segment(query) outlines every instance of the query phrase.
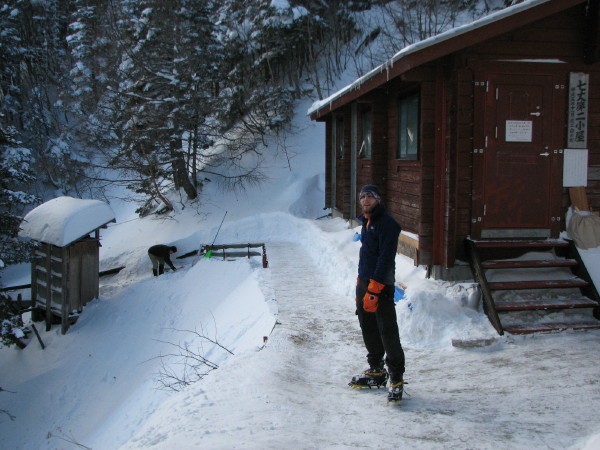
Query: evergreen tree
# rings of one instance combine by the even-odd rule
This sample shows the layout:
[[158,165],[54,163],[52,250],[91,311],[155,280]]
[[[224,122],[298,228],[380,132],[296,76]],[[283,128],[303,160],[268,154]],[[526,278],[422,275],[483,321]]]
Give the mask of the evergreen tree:
[[13,264],[29,260],[29,246],[17,238],[22,215],[26,207],[37,202],[38,198],[28,192],[36,178],[31,163],[31,151],[18,145],[13,136],[14,131],[0,127],[0,258],[7,264]]
[[0,9],[0,26],[8,31],[2,34],[1,40],[7,39],[0,48],[0,53],[7,63],[2,69],[1,89],[6,101],[2,102],[1,111],[4,115],[3,122],[14,129],[20,142],[33,152],[31,162],[38,174],[39,184],[48,183],[64,192],[71,190],[81,176],[85,163],[73,146],[69,128],[69,120],[60,97],[64,91],[65,41],[70,3],[66,0],[49,0],[45,2],[33,2],[22,0],[8,0]]
[[[31,154],[29,150],[18,146],[12,135],[11,130],[0,127],[0,276],[5,264],[13,264],[28,261],[30,256],[30,246],[17,238],[24,207],[37,201],[36,197],[26,192],[27,186],[31,185],[34,175],[30,165]],[[20,344],[19,339],[27,334],[24,328],[21,316],[12,306],[10,298],[1,292],[0,297],[0,333],[3,345]]]
[[70,33],[66,38],[72,61],[68,76],[71,83],[71,93],[73,100],[70,106],[84,118],[94,112],[101,97],[117,73],[112,69],[119,40],[111,36],[112,32],[111,23],[113,16],[108,2],[93,0],[74,0],[70,23],[68,27]]
[[171,206],[163,191],[172,182],[175,188],[184,190],[190,200],[197,196],[196,188],[190,177],[190,171],[183,144],[190,135],[196,137],[196,142],[202,142],[197,136],[206,134],[203,130],[212,108],[212,95],[218,67],[217,59],[219,54],[211,14],[214,6],[212,2],[196,0],[179,0],[167,3],[158,0],[124,1],[125,10],[131,19],[123,22],[128,45],[121,64],[122,78],[120,85],[122,143],[118,153],[114,155],[111,164],[116,167],[136,170],[144,179],[133,184],[136,190],[149,195],[150,199],[160,199],[170,210]]

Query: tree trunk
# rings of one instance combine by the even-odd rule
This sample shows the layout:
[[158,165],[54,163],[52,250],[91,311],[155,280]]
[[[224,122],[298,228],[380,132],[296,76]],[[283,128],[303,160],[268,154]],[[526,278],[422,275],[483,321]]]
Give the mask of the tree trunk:
[[175,184],[178,189],[182,187],[191,201],[197,197],[197,190],[191,182],[188,176],[184,155],[181,145],[180,140],[171,139],[170,144],[170,149],[172,161],[173,173]]

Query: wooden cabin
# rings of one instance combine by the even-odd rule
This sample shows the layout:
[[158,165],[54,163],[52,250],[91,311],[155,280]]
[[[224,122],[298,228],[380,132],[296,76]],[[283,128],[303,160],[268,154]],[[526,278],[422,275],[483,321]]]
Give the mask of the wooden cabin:
[[99,295],[99,254],[100,240],[99,229],[116,220],[113,211],[106,203],[96,200],[85,200],[68,197],[59,197],[40,205],[25,216],[19,235],[30,238],[38,242],[32,259],[31,270],[32,320],[45,320],[47,331],[55,321],[61,323],[61,333],[65,334],[70,324],[78,317],[87,303]]
[[363,184],[372,183],[379,185],[385,205],[402,227],[399,251],[425,267],[434,278],[454,280],[472,278],[469,242],[534,241],[540,246],[557,239],[566,227],[566,214],[570,205],[569,186],[585,187],[590,209],[600,211],[600,65],[599,0],[529,0],[497,12],[472,23],[409,46],[388,61],[325,100],[315,103],[308,112],[312,120],[326,123],[326,204],[336,216],[351,220],[359,214],[358,192]]
[[326,123],[326,207],[332,208],[334,214],[352,220],[360,210],[356,195],[362,185],[373,182],[379,185],[388,208],[408,234],[403,236],[401,252],[411,256],[418,265],[437,266],[436,272],[441,278],[447,270],[466,260],[464,238],[556,238],[565,227],[565,213],[569,204],[568,191],[563,185],[563,150],[570,148],[568,138],[570,113],[579,114],[578,106],[571,107],[571,94],[586,96],[588,116],[577,124],[587,130],[587,139],[578,148],[588,149],[587,192],[592,209],[600,210],[600,52],[598,0],[526,1],[468,25],[418,43],[400,52],[392,59],[329,98],[314,105],[309,112],[311,119]]

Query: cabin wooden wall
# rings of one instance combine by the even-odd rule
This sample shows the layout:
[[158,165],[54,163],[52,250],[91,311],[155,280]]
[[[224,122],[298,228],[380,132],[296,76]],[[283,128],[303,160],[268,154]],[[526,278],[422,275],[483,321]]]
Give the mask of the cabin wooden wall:
[[[389,84],[387,107],[388,142],[387,147],[387,207],[400,224],[403,230],[419,236],[419,251],[417,256],[419,264],[430,264],[433,242],[433,180],[435,149],[435,74],[431,67],[421,67],[406,76],[403,81],[397,80]],[[398,101],[402,96],[420,91],[420,148],[418,161],[396,159],[397,141]],[[421,85],[413,81],[419,80]]]
[[461,69],[453,72],[456,77],[454,81],[456,102],[455,115],[456,131],[454,135],[453,150],[456,166],[454,198],[456,207],[453,212],[454,227],[448,229],[447,240],[448,249],[444,263],[447,267],[451,267],[456,259],[468,261],[465,251],[464,240],[470,233],[472,218],[472,210],[473,152],[473,125],[474,119],[473,90],[474,82],[473,71]]
[[[545,73],[557,76],[566,88],[556,89],[556,95],[563,95],[567,105],[569,76],[569,72],[584,72],[590,74],[588,124],[589,174],[587,193],[592,209],[600,211],[600,63],[584,64],[585,38],[585,5],[580,5],[492,40],[480,43],[471,47],[455,56],[456,68],[452,73],[456,74],[457,104],[459,111],[456,126],[451,128],[457,142],[458,167],[460,171],[457,175],[457,226],[455,235],[449,234],[449,243],[454,240],[457,251],[456,258],[465,259],[462,244],[464,238],[469,235],[471,190],[467,185],[469,181],[461,174],[466,174],[472,162],[472,145],[464,139],[469,136],[469,128],[472,123],[472,110],[469,114],[469,106],[473,83],[471,77],[475,65],[480,69],[489,64],[489,71],[520,73]],[[561,194],[562,215],[563,219],[570,204],[567,189],[562,187]],[[519,60],[538,60],[547,62],[534,63],[515,62]],[[561,112],[566,128],[567,110]],[[566,131],[565,140],[560,148],[566,148]],[[448,255],[448,264],[452,262],[451,255]],[[565,229],[567,225],[563,222],[561,229]]]
[[335,205],[332,205],[332,159],[332,116],[328,116],[325,122],[325,191],[325,208],[331,208]]
[[[589,160],[588,185],[586,190],[591,209],[595,211],[600,211],[600,63],[596,63],[592,66],[588,66],[587,70],[590,74],[590,91],[588,117],[588,136]],[[566,191],[562,196],[566,199]]]
[[358,126],[357,133],[359,150],[363,139],[363,135],[361,115],[362,111],[370,111],[372,120],[372,155],[370,159],[363,158],[359,158],[357,162],[357,190],[356,194],[357,202],[355,216],[359,215],[361,211],[360,203],[358,197],[361,187],[367,184],[376,184],[380,190],[383,199],[386,203],[390,197],[387,191],[387,173],[388,157],[387,148],[388,142],[387,111],[387,95],[385,90],[379,90],[365,97],[364,101],[361,100],[358,106]]
[[[417,264],[439,264],[452,268],[457,261],[466,261],[463,241],[470,234],[472,217],[473,166],[474,106],[474,71],[525,73],[549,73],[562,82],[563,88],[558,87],[556,95],[568,96],[568,72],[584,72],[590,74],[588,124],[589,172],[587,192],[592,209],[600,212],[600,63],[584,64],[585,38],[585,5],[581,5],[485,42],[475,42],[467,49],[415,68],[392,80],[378,90],[358,98],[358,112],[363,107],[371,107],[373,112],[373,160],[358,160],[357,190],[364,184],[374,182],[382,189],[387,207],[405,231],[419,235]],[[397,101],[400,96],[415,91],[420,92],[421,105],[420,120],[420,155],[417,161],[396,160],[397,132]],[[351,108],[349,104],[340,108],[328,117],[328,133],[335,113],[343,115],[345,134],[345,159],[337,161],[337,194],[335,207],[348,219],[356,215],[350,211],[350,174]],[[444,246],[442,250],[434,248],[434,216],[443,219],[442,241],[435,244]],[[570,203],[567,189],[561,188],[563,218]],[[327,147],[326,177],[330,175],[331,136],[327,134]],[[435,158],[440,146],[444,146],[443,171],[439,170],[441,162]],[[440,184],[443,188],[442,196],[435,190]],[[362,141],[359,118],[358,142]],[[567,111],[563,111],[564,121],[566,127]],[[535,64],[524,60],[539,60]],[[443,204],[435,204],[442,197]]]
[[335,113],[333,121],[339,117],[343,118],[344,128],[344,157],[341,159],[336,156],[337,169],[336,167],[336,183],[337,187],[336,194],[336,203],[335,208],[342,213],[344,218],[352,218],[350,207],[351,199],[351,180],[350,176],[351,160],[351,109],[348,105]]

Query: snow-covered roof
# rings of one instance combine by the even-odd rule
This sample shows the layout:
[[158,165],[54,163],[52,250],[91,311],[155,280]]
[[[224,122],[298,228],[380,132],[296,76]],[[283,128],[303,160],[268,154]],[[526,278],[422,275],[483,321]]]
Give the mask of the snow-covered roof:
[[[390,70],[404,58],[417,53],[422,52],[436,45],[489,25],[542,4],[548,3],[552,0],[526,0],[523,2],[509,7],[486,16],[471,23],[460,26],[410,45],[404,48],[397,53],[389,60],[369,72],[333,94],[326,99],[314,102],[308,110],[307,115],[320,114],[321,110],[328,106],[326,113],[331,109],[332,103],[353,90],[360,90],[362,85],[367,81],[380,74],[385,74],[389,77]],[[569,2],[564,5],[568,6],[574,2]]]
[[54,245],[59,247],[63,247],[85,236],[91,232],[115,220],[115,215],[110,205],[98,200],[88,200],[62,196],[46,202],[34,209],[25,216],[21,225],[19,236]]

